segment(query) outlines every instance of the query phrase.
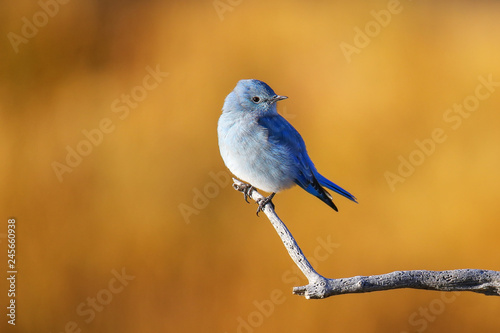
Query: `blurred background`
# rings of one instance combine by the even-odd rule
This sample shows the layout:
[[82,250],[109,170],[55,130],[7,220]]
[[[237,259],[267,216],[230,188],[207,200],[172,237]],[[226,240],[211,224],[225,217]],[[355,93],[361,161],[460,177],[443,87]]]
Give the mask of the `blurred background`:
[[[279,94],[289,96],[277,108],[301,133],[319,171],[358,197],[359,205],[335,195],[339,214],[298,187],[279,194],[274,200],[279,214],[317,270],[326,277],[334,278],[387,273],[395,270],[476,268],[500,270],[498,258],[500,161],[500,42],[499,2],[492,1],[374,1],[366,2],[314,1],[68,1],[45,0],[8,2],[0,4],[0,28],[3,38],[0,56],[0,92],[1,212],[0,247],[6,253],[7,218],[17,218],[17,319],[15,328],[2,321],[2,331],[35,332],[298,332],[500,332],[500,299],[471,293],[448,294],[428,291],[400,290],[308,300],[291,294],[292,287],[306,284],[265,216],[255,217],[256,204],[246,204],[241,194],[234,191],[218,150],[216,128],[224,99],[240,79],[255,78],[266,82]],[[0,284],[3,312],[8,303],[5,278]],[[6,269],[6,254],[1,265]]]

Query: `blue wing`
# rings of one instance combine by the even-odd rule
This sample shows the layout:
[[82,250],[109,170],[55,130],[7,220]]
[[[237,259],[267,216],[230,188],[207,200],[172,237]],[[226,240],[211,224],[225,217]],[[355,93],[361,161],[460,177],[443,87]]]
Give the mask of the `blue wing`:
[[268,140],[276,145],[286,148],[293,161],[296,166],[295,183],[308,192],[320,199],[336,211],[339,211],[332,200],[331,195],[321,186],[324,186],[349,199],[356,202],[356,200],[353,195],[327,179],[318,173],[313,163],[308,156],[304,141],[300,135],[290,123],[280,115],[270,115],[272,116],[261,117],[257,122],[268,131]]

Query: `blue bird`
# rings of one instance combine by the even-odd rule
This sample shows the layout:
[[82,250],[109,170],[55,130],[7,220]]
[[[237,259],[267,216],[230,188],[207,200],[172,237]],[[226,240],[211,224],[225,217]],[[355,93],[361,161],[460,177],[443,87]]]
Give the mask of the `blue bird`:
[[305,190],[320,199],[336,211],[339,211],[333,202],[332,197],[323,187],[327,188],[357,203],[354,196],[319,173],[308,155],[303,139],[296,129],[284,118],[277,111],[276,103],[287,98],[276,94],[266,83],[258,80],[251,79],[239,81],[233,91],[226,97],[220,118],[218,122],[218,141],[221,155],[225,164],[234,175],[249,184],[245,190],[245,201],[251,189],[255,187],[272,194],[260,202],[257,214],[270,202],[276,193],[289,188],[297,184]]

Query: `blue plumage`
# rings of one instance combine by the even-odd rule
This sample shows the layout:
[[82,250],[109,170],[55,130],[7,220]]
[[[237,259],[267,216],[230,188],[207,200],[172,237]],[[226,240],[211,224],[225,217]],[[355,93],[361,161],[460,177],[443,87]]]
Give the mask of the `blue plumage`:
[[241,80],[226,98],[218,125],[219,148],[223,159],[226,165],[233,174],[239,178],[264,191],[273,193],[270,198],[276,193],[291,187],[296,184],[317,197],[337,211],[331,196],[323,187],[327,188],[351,200],[356,202],[356,197],[318,173],[313,163],[309,157],[303,139],[293,126],[285,119],[277,113],[276,102],[288,98],[277,94],[265,83],[258,80]]

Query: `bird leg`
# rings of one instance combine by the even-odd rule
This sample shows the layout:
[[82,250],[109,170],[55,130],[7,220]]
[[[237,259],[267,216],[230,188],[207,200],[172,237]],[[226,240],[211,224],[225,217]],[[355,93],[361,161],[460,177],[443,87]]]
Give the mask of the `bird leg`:
[[272,200],[276,193],[274,191],[272,194],[267,197],[266,198],[257,200],[257,202],[259,206],[256,213],[257,215],[258,216],[259,216],[259,212],[263,211],[263,209],[269,202],[274,210],[275,207],[272,201]]

